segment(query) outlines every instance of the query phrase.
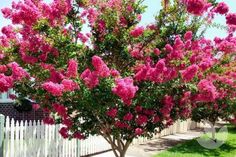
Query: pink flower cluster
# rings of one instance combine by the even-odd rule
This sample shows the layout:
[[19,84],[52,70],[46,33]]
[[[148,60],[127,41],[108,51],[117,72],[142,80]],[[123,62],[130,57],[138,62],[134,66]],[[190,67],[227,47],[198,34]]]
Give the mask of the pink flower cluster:
[[12,8],[6,8],[2,9],[2,12],[5,18],[8,18],[12,20],[13,24],[21,24],[31,26],[36,23],[39,19],[47,18],[51,23],[53,25],[54,25],[61,21],[66,14],[71,10],[72,6],[71,4],[71,0],[54,0],[52,3],[48,4],[41,1],[28,0],[23,2],[22,1],[18,2],[13,2],[12,4]]
[[62,96],[64,88],[64,86],[62,84],[54,83],[50,81],[51,82],[46,82],[42,84],[42,88],[53,95],[54,96]]
[[84,82],[87,87],[91,89],[95,87],[99,84],[99,80],[97,75],[96,72],[91,72],[91,71],[90,69],[86,69],[81,75],[80,77]]
[[138,59],[143,58],[143,51],[141,50],[142,46],[142,44],[138,43],[140,44],[136,44],[131,47],[132,46],[128,46],[128,51],[132,57],[137,58]]
[[16,36],[16,32],[14,30],[13,26],[9,25],[8,26],[4,26],[2,29],[2,33],[9,39],[14,39]]
[[140,26],[141,27],[137,27],[132,30],[131,29],[130,35],[134,37],[135,38],[139,37],[140,36],[144,33],[144,27]]
[[12,70],[12,78],[15,80],[21,80],[23,78],[29,78],[29,74],[21,67],[15,62],[13,62],[8,65]]
[[198,69],[198,66],[195,64],[194,64],[190,66],[185,69],[186,70],[181,71],[182,79],[186,82],[188,82],[192,80],[197,73]]
[[117,108],[112,108],[106,112],[106,115],[112,118],[115,118],[117,114],[118,111]]
[[64,138],[65,138],[65,139],[69,137],[69,129],[66,127],[62,127],[59,131],[60,135]]
[[115,124],[116,127],[122,129],[129,129],[130,127],[127,123],[120,121],[116,121]]
[[45,40],[42,36],[37,34],[33,29],[28,26],[26,26],[21,29],[20,34],[22,37],[23,38],[19,41],[20,47],[19,52],[23,61],[30,64],[33,64],[37,62],[43,62],[47,61],[49,53],[50,54],[51,54],[55,57],[59,57],[59,53],[57,49],[53,47],[48,43]]
[[145,115],[140,115],[142,114],[138,115],[138,116],[135,120],[137,124],[137,125],[142,126],[146,125],[148,121],[148,117]]
[[177,72],[174,68],[168,67],[166,67],[165,60],[166,59],[160,59],[153,68],[149,63],[147,65],[143,65],[137,68],[137,73],[136,73],[134,78],[138,81],[143,81],[145,80],[154,82],[158,83],[162,83],[172,79],[176,77],[177,77]]
[[139,135],[143,134],[143,129],[139,128],[136,128],[135,131],[135,135],[139,136]]
[[44,124],[52,125],[55,124],[55,121],[52,117],[48,116],[49,117],[45,117],[43,120]]
[[99,14],[97,10],[93,8],[87,8],[89,9],[85,9],[81,14],[81,18],[86,17],[88,19],[89,25],[94,26],[95,23]]
[[132,113],[130,113],[130,112],[126,114],[123,118],[124,121],[131,121],[133,118],[134,117]]
[[115,77],[119,74],[118,71],[114,70],[114,69],[110,71],[110,70],[104,62],[100,57],[95,55],[95,56],[92,57],[92,64],[95,70],[93,71],[89,70],[91,69],[86,69],[81,75],[80,77],[85,83],[87,87],[91,89],[95,87],[99,84],[99,77],[101,78],[105,78],[110,76],[111,72],[112,72]]
[[174,102],[173,97],[172,97],[168,95],[166,95],[163,99],[163,104],[164,104],[162,108],[161,107],[160,111],[162,114],[162,116],[168,119],[170,118],[170,113],[174,105]]
[[77,83],[76,84],[73,80],[65,79],[63,80],[62,80],[61,84],[62,84],[64,88],[63,88],[65,92],[68,91],[73,91],[78,89],[79,90],[80,89]]
[[226,19],[226,23],[229,25],[236,26],[236,13],[229,13],[228,15],[227,13]]
[[116,85],[112,90],[113,93],[119,96],[126,105],[131,105],[132,101],[132,100],[135,96],[136,91],[137,93],[138,87],[133,85],[133,79],[129,77],[126,78],[122,79],[116,79],[115,82]]
[[67,108],[63,105],[55,103],[56,104],[52,104],[54,110],[55,110],[57,114],[63,118],[69,117],[67,115]]
[[13,87],[13,81],[12,77],[6,76],[4,74],[0,74],[0,92],[7,92],[8,90],[9,89]]
[[218,3],[219,4],[215,7],[217,8],[214,8],[214,12],[218,13],[223,15],[224,14],[228,13],[229,9],[228,5],[226,3],[222,2]]
[[201,15],[206,11],[208,4],[206,0],[186,0],[185,2],[187,7],[187,11],[190,13],[194,14],[195,15],[199,15],[199,16]]
[[220,93],[218,93],[216,88],[212,82],[213,81],[211,81],[204,79],[200,81],[197,86],[199,91],[199,94],[197,96],[197,101],[206,102],[213,102],[218,98],[219,94]]
[[63,79],[59,85],[59,83],[55,83],[51,81],[46,82],[42,84],[42,88],[53,95],[54,96],[62,96],[64,91],[65,92],[79,90],[80,88],[78,84],[72,80],[68,79]]
[[107,66],[99,56],[93,56],[92,59],[92,65],[94,66],[95,70],[95,71],[99,77],[104,78],[110,76],[110,71],[108,67]]
[[76,61],[72,59],[70,61],[69,59],[68,65],[67,72],[66,76],[69,78],[76,78],[78,74],[78,65],[77,61]]

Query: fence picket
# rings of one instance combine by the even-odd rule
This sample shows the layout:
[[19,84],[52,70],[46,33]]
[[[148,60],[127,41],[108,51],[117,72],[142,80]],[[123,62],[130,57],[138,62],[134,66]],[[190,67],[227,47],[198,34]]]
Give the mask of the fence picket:
[[[110,150],[110,145],[100,136],[89,136],[87,140],[82,140],[79,142],[75,139],[70,140],[62,138],[58,132],[62,125],[44,125],[42,121],[30,121],[28,122],[10,120],[7,116],[5,121],[4,140],[4,148],[3,152],[5,157],[78,157],[81,155],[87,155],[106,150]],[[184,122],[178,121],[170,127],[165,129],[153,137],[156,138],[166,135],[178,133],[183,133],[190,129],[193,129],[200,125],[195,124],[188,120]],[[143,143],[147,141],[147,138],[140,137],[140,138],[134,140],[133,144],[138,143]]]

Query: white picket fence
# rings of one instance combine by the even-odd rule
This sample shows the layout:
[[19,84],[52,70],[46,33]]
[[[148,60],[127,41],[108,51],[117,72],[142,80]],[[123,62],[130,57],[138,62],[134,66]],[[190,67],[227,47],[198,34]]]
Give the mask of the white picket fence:
[[[7,116],[5,123],[5,127],[3,130],[4,137],[3,139],[4,143],[3,148],[3,157],[78,157],[96,153],[105,151],[111,149],[110,145],[100,136],[90,136],[88,139],[80,141],[75,139],[70,140],[64,139],[59,135],[58,131],[61,126],[59,125],[45,125],[40,121],[31,121],[27,122],[10,120]],[[198,125],[188,120],[184,122],[177,122],[169,128],[164,130],[160,133],[154,136],[154,138],[158,138],[167,135],[178,133],[185,133],[189,128],[193,129]],[[133,144],[140,144],[145,142],[149,139],[145,138],[134,139]]]

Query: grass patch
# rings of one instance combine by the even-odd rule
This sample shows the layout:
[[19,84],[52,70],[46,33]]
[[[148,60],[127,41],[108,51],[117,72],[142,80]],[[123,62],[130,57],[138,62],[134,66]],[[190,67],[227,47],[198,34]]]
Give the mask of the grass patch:
[[[228,125],[227,127],[228,129],[228,137],[226,142],[220,147],[216,149],[207,149],[203,147],[198,143],[196,139],[190,140],[166,150],[161,153],[154,156],[152,157],[219,157],[236,157],[236,127]],[[216,137],[220,139],[221,133],[218,133]],[[202,136],[205,137],[206,135]]]

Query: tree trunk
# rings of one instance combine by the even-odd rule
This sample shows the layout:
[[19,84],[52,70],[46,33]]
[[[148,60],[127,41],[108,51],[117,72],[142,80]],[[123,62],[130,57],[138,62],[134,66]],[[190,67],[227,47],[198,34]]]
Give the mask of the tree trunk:
[[125,141],[125,142],[123,141],[119,138],[114,138],[113,136],[113,138],[109,135],[103,135],[103,136],[107,142],[111,145],[112,150],[115,156],[116,157],[125,157],[127,151],[129,146],[130,146],[131,142],[129,141]]
[[216,142],[216,132],[215,125],[215,121],[211,121],[211,125],[210,123],[211,127],[211,136],[212,140]]
[[213,122],[211,126],[212,140],[214,140],[216,143],[216,135],[215,124]]

